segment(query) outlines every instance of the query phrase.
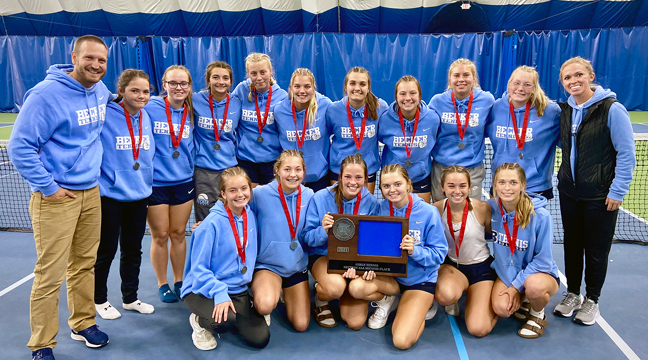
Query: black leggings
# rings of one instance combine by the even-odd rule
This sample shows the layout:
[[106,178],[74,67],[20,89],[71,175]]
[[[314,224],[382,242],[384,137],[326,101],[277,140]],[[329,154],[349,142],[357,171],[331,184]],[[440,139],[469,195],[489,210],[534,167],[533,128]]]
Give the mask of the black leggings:
[[587,297],[597,302],[606,277],[608,262],[608,258],[616,225],[618,211],[608,211],[604,200],[577,201],[560,192],[560,200],[561,214],[564,231],[564,250],[565,272],[569,292],[579,294],[583,275],[583,265],[585,265],[585,280]]
[[227,320],[217,324],[212,316],[214,308],[214,301],[200,294],[190,293],[186,295],[183,299],[186,305],[192,313],[198,315],[200,326],[215,333],[223,333],[235,328],[245,341],[249,345],[256,348],[265,348],[269,342],[270,336],[268,327],[263,316],[258,313],[256,309],[252,307],[251,299],[247,291],[239,294],[228,294],[236,310],[235,315],[230,308],[228,311]]
[[120,270],[122,299],[124,303],[132,303],[138,299],[137,295],[142,254],[141,247],[146,225],[147,207],[148,199],[130,202],[122,202],[106,197],[101,197],[102,218],[101,229],[101,235],[95,267],[95,291],[94,300],[97,305],[107,302],[107,281],[111,264],[117,252],[118,244],[120,249]]

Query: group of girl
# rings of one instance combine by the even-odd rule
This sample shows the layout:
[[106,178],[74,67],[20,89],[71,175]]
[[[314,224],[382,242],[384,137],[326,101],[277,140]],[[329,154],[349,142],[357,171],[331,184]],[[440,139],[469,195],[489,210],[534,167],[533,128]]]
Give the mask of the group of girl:
[[[328,302],[339,298],[341,317],[351,329],[360,330],[368,318],[368,301],[377,308],[367,323],[370,328],[382,328],[393,310],[398,309],[392,328],[394,346],[406,350],[418,340],[428,319],[436,312],[435,298],[451,315],[459,315],[457,300],[467,291],[465,317],[469,333],[485,337],[499,318],[513,315],[525,323],[518,334],[529,339],[541,336],[547,324],[543,308],[558,290],[557,269],[551,254],[553,235],[551,217],[544,207],[553,196],[551,180],[556,146],[559,142],[561,109],[547,98],[540,86],[536,70],[522,65],[512,73],[504,96],[496,101],[490,93],[480,90],[475,64],[463,58],[450,65],[447,92],[433,96],[428,106],[422,99],[420,83],[413,76],[404,76],[395,85],[395,101],[390,105],[372,93],[369,72],[354,66],[344,79],[344,99],[334,102],[317,92],[312,72],[301,67],[293,72],[288,93],[277,86],[269,56],[253,52],[246,59],[247,78],[229,95],[233,82],[232,68],[224,62],[212,62],[206,70],[207,89],[193,95],[191,74],[184,66],[170,66],[161,78],[167,96],[149,99],[149,79],[143,71],[126,70],[119,79],[119,99],[108,108],[102,140],[104,144],[101,187],[103,218],[101,243],[97,260],[95,304],[102,318],[116,318],[120,313],[107,302],[106,279],[119,240],[121,250],[120,269],[124,309],[150,313],[154,307],[137,299],[141,244],[146,221],[152,233],[151,258],[162,302],[175,302],[182,298],[191,311],[192,340],[203,351],[217,347],[214,335],[235,327],[251,346],[264,347],[269,342],[269,316],[282,296],[290,322],[297,331],[306,331],[311,315],[308,269],[315,280],[315,320],[321,327],[337,326]],[[327,235],[333,223],[332,213],[409,217],[409,234],[402,239],[401,248],[408,251],[408,277],[395,279],[368,272],[359,277],[353,268],[342,275],[328,274]],[[588,61],[579,58],[561,67],[561,82],[574,99],[595,78]],[[494,151],[492,200],[481,202],[485,137],[490,137]],[[185,267],[186,244],[184,234],[193,203],[198,227],[194,230]],[[377,173],[381,168],[380,189],[385,200],[380,202],[373,196]],[[166,275],[170,256],[174,283],[171,289]],[[484,234],[492,233],[494,244],[492,257]],[[563,303],[576,297],[580,289],[570,289]],[[563,78],[564,67],[571,73],[570,79]],[[385,144],[380,158],[378,142]]]

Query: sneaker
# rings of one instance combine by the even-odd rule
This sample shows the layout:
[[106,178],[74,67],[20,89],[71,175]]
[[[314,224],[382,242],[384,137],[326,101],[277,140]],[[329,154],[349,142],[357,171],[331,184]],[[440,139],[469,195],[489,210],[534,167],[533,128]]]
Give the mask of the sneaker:
[[109,339],[107,334],[99,330],[97,325],[92,325],[92,326],[84,330],[77,332],[71,329],[71,339],[79,341],[85,341],[86,346],[93,348],[99,348],[104,346],[109,343]]
[[174,291],[176,295],[179,300],[182,300],[181,295],[181,290],[183,283],[183,281],[179,281],[175,283],[174,284]]
[[151,305],[143,302],[138,299],[138,300],[135,301],[131,303],[123,303],[122,306],[124,310],[131,310],[136,311],[143,314],[150,314],[154,312],[154,307]]
[[426,320],[431,320],[436,314],[438,310],[439,304],[434,300],[432,305],[426,314],[425,319]]
[[[459,316],[460,312],[459,306],[456,302],[455,304],[447,306],[445,306],[445,311],[448,315],[455,316],[453,317]],[[434,317],[434,315],[431,316]]]
[[173,303],[178,302],[178,298],[175,293],[172,292],[168,284],[163,284],[159,289],[159,296],[161,301],[165,303]]
[[390,295],[385,295],[382,300],[376,301],[372,301],[370,306],[376,307],[376,310],[369,319],[367,326],[372,329],[379,329],[385,326],[388,319],[390,313],[395,310],[400,300],[396,296]]
[[584,325],[593,325],[596,321],[600,314],[599,307],[598,303],[595,303],[592,299],[587,298],[582,305],[581,309],[577,313],[574,319],[574,322]]
[[583,302],[583,296],[579,294],[571,293],[573,292],[568,292],[564,299],[554,309],[554,314],[563,317],[571,317],[574,311],[578,311],[580,309]]
[[212,333],[206,329],[202,328],[198,323],[196,319],[196,315],[192,313],[189,319],[190,324],[193,330],[192,335],[192,339],[193,343],[198,349],[208,351],[206,350],[211,350],[217,347],[217,342]]
[[55,360],[52,349],[50,348],[43,348],[32,352],[32,360]]
[[266,321],[268,328],[271,324],[271,317],[268,313],[268,315],[264,315],[265,323]]
[[115,308],[107,301],[108,302],[106,302],[102,304],[95,304],[96,311],[97,313],[102,319],[107,320],[117,319],[117,318],[121,317],[121,313]]

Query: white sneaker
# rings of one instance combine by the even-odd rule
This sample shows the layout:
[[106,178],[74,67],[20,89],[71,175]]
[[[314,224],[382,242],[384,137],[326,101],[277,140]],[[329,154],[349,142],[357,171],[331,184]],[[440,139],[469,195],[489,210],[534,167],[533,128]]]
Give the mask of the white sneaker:
[[155,308],[151,305],[143,302],[138,299],[138,300],[135,301],[131,303],[123,303],[122,305],[123,309],[128,310],[133,310],[143,314],[150,314],[154,312]]
[[199,325],[196,319],[196,315],[192,313],[189,319],[190,324],[193,330],[192,335],[193,344],[200,350],[211,350],[217,347],[217,342],[212,333]]
[[109,320],[116,319],[120,317],[121,317],[121,313],[115,308],[107,301],[108,302],[106,302],[102,304],[95,304],[95,306],[97,314],[99,314],[102,319]]
[[264,315],[264,318],[266,322],[268,327],[270,326],[271,322],[271,317],[269,313],[268,315]]
[[370,305],[377,308],[373,315],[369,318],[367,326],[372,329],[379,329],[385,326],[388,319],[390,313],[398,307],[399,300],[396,296],[390,295],[385,295],[384,298],[378,301],[372,301]]
[[[455,316],[459,316],[460,312],[459,306],[456,302],[455,304],[447,306],[445,306],[445,311],[448,315]],[[434,315],[431,316],[434,317]],[[426,319],[427,321],[427,316]]]
[[435,317],[436,314],[438,310],[439,304],[434,300],[432,305],[426,314],[425,319],[426,320],[430,320]]

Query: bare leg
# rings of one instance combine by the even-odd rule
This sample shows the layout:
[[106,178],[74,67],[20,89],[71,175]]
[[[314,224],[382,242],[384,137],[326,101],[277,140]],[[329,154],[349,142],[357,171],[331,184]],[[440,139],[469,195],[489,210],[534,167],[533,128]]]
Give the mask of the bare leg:
[[469,286],[468,280],[464,274],[453,266],[447,265],[441,265],[438,273],[438,277],[435,292],[435,297],[439,304],[443,306],[455,305],[461,297],[464,291],[468,290]]
[[147,221],[151,231],[152,239],[150,255],[152,266],[156,275],[159,287],[168,283],[167,276],[168,252],[169,226],[169,205],[161,204],[148,207]]
[[[494,284],[492,289],[491,296],[492,307],[495,314],[500,317],[504,318],[508,318],[514,312],[518,309],[511,309],[510,314],[507,308],[509,303],[509,298],[507,294],[499,295],[500,293],[508,288],[508,286],[504,284],[500,278],[497,278]],[[520,305],[522,301],[522,293],[520,296]]]
[[365,300],[359,300],[352,297],[346,290],[340,299],[340,313],[343,320],[346,321],[348,327],[353,330],[361,330],[367,320],[368,310],[368,302]]
[[532,309],[539,312],[546,306],[550,299],[559,289],[558,282],[550,275],[546,273],[536,273],[528,277],[525,282],[525,293],[527,298],[531,304]]
[[407,350],[417,342],[425,327],[425,316],[434,301],[434,294],[419,290],[406,290],[403,294],[400,301],[392,327],[393,345],[399,349],[403,350]]
[[318,299],[322,301],[328,301],[341,298],[347,286],[346,280],[339,274],[327,274],[328,266],[328,257],[322,255],[314,264],[311,272],[317,283],[316,291]]
[[284,297],[288,319],[293,325],[296,331],[304,332],[308,328],[310,319],[310,294],[308,281],[304,281],[284,289]]
[[260,270],[255,272],[252,282],[251,289],[252,289],[254,308],[262,315],[269,315],[275,308],[279,300],[282,281],[281,277],[277,274],[268,270]]
[[186,226],[190,216],[192,207],[193,199],[182,204],[169,206],[169,233],[171,239],[169,253],[173,272],[174,282],[178,282],[183,280],[183,273],[185,264],[186,250],[186,240],[185,238]]
[[477,337],[482,337],[488,335],[492,330],[496,323],[498,318],[493,309],[491,302],[491,297],[494,281],[482,281],[472,285],[468,288],[466,309],[465,316],[466,325],[469,333]]
[[381,300],[386,295],[394,295],[399,293],[400,291],[399,285],[393,277],[381,276],[376,276],[373,280],[369,281],[363,280],[360,276],[349,283],[348,288],[349,293],[353,298],[362,300],[373,301]]

